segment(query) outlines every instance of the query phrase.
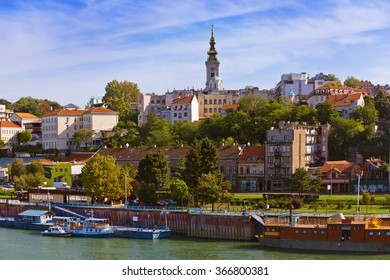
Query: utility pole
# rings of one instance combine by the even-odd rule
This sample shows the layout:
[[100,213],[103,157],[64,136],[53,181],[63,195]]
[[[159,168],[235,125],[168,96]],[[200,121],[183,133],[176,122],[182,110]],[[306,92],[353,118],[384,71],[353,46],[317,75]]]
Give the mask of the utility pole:
[[125,172],[124,177],[125,181],[124,179],[125,183],[125,207],[127,207],[127,203],[128,205],[127,200],[127,176]]

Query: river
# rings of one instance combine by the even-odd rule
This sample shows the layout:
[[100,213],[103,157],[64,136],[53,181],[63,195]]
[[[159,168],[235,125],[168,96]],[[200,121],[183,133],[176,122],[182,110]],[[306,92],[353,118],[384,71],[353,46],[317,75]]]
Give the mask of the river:
[[173,236],[169,238],[152,240],[129,239],[123,238],[103,238],[45,237],[41,236],[39,231],[24,230],[8,228],[0,228],[0,260],[390,260],[390,254],[356,253],[338,253],[268,249],[261,248],[257,242],[227,241],[189,238],[181,236]]

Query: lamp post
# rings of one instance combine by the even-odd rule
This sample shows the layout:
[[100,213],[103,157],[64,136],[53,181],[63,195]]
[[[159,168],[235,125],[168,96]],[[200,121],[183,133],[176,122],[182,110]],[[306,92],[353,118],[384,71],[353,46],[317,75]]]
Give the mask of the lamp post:
[[360,174],[357,174],[358,178],[358,189],[357,200],[356,215],[357,217],[359,214],[359,203],[360,187]]
[[128,201],[127,200],[127,176],[125,172],[124,176],[125,190],[125,201],[124,199],[125,203],[125,207],[127,208]]

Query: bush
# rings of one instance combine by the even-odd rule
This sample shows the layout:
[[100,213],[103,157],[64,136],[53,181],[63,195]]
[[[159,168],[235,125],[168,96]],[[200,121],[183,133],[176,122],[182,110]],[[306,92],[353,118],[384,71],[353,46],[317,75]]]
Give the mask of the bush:
[[301,209],[299,208],[303,207],[304,204],[302,199],[298,197],[295,197],[291,202],[291,203],[295,210],[296,209]]

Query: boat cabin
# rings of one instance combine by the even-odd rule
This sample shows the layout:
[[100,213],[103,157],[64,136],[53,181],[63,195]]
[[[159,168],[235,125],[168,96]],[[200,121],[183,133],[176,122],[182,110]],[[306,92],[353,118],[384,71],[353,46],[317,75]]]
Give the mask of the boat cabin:
[[38,224],[44,224],[51,223],[52,221],[53,214],[49,211],[45,210],[27,210],[19,214],[21,220],[27,222]]

